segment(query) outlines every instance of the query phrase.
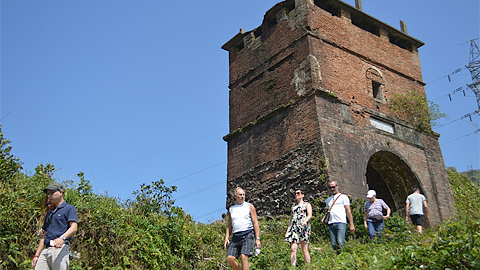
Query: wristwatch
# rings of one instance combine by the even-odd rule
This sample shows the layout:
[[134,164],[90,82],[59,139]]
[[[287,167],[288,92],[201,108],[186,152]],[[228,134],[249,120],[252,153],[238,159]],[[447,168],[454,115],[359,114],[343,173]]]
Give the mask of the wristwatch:
[[260,237],[256,237],[257,240],[260,240]]
[[61,239],[65,241],[66,237],[63,235],[61,235]]

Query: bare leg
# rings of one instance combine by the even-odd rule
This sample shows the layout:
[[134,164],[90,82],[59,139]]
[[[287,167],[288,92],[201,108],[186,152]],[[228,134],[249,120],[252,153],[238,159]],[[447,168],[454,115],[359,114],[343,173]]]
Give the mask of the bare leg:
[[249,269],[248,256],[244,254],[242,254],[241,257],[241,261],[242,265],[241,269],[243,270],[247,270]]
[[298,247],[298,243],[292,242],[291,245],[291,256],[290,254],[291,264],[292,266],[296,266],[296,255]]
[[422,226],[418,225],[417,224],[416,228],[418,232],[418,233],[423,234],[423,230]]
[[242,269],[238,263],[237,262],[235,256],[227,256],[227,260],[228,264],[233,268],[231,269],[238,270],[242,270]]
[[306,264],[310,264],[311,259],[309,254],[308,247],[308,243],[305,241],[301,241],[303,242],[300,242],[302,250],[304,257],[305,262]]

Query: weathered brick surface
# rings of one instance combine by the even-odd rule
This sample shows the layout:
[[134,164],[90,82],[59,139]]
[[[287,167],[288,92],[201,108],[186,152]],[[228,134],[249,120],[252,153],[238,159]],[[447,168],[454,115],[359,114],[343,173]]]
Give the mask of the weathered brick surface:
[[[388,101],[393,95],[415,89],[424,93],[417,47],[422,43],[356,10],[340,1],[318,1],[318,6],[309,0],[287,0],[276,5],[266,13],[263,24],[259,28],[238,34],[222,47],[229,51],[230,67],[230,132],[224,139],[228,142],[228,164],[227,191],[229,195],[237,185],[246,190],[248,200],[255,204],[260,215],[281,214],[287,211],[293,200],[292,190],[298,187],[305,189],[309,200],[326,194],[325,183],[327,179],[340,181],[342,191],[354,197],[363,198],[368,189],[375,188],[394,210],[400,213],[404,211],[405,199],[413,186],[419,186],[429,199],[432,224],[436,224],[454,212],[453,200],[436,135],[415,130],[390,115]],[[372,126],[372,118],[391,128],[392,134]],[[228,196],[227,207],[234,201]],[[374,89],[378,90],[378,95],[374,97]]]

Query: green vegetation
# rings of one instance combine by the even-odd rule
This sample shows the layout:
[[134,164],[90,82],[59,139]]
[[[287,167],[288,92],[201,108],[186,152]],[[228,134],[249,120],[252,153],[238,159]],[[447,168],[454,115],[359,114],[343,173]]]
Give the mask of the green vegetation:
[[475,183],[479,186],[480,186],[480,170],[468,170],[470,171],[466,171],[462,173],[467,176],[471,181]]
[[[228,269],[223,244],[226,223],[223,219],[208,225],[193,221],[190,215],[174,205],[171,196],[176,187],[166,187],[162,180],[142,185],[140,190],[134,192],[135,199],[123,202],[105,195],[95,195],[89,182],[82,173],[78,173],[78,179],[65,181],[68,191],[64,195],[68,202],[76,206],[79,214],[79,228],[71,244],[75,257],[71,263],[71,269]],[[478,269],[480,265],[480,188],[462,174],[449,170],[449,177],[454,195],[458,218],[454,218],[436,228],[428,228],[424,235],[418,235],[412,226],[404,221],[403,217],[396,215],[386,221],[386,230],[383,238],[370,242],[362,223],[362,212],[363,200],[354,200],[352,206],[356,227],[356,234],[348,235],[346,249],[337,256],[330,246],[327,228],[320,223],[321,213],[314,212],[310,250],[312,258],[312,269],[421,269],[422,265],[427,269]],[[52,179],[54,166],[50,164],[38,166],[32,176],[21,172],[21,162],[10,154],[10,146],[0,133],[1,176],[0,189],[0,269],[31,269],[30,262],[37,245],[36,233],[42,224],[41,207],[44,196],[42,190]],[[289,246],[283,239],[289,218],[285,216],[276,218],[265,218],[260,220],[262,235],[262,251],[259,256],[250,259],[252,269],[289,269]],[[297,268],[306,269],[300,250]]]
[[431,126],[436,126],[436,121],[447,116],[439,110],[439,105],[433,102],[428,102],[423,94],[415,90],[411,90],[403,94],[394,94],[390,102],[390,107],[394,115],[412,126],[416,129],[423,131],[430,132],[431,130]]

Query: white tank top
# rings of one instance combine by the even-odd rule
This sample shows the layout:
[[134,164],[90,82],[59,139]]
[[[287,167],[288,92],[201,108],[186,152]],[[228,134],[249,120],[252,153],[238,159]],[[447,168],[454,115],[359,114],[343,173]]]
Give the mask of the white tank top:
[[235,233],[249,230],[253,229],[253,225],[250,214],[250,203],[246,202],[242,203],[244,204],[239,205],[235,205],[230,207],[230,216],[232,220],[233,232],[231,233]]

